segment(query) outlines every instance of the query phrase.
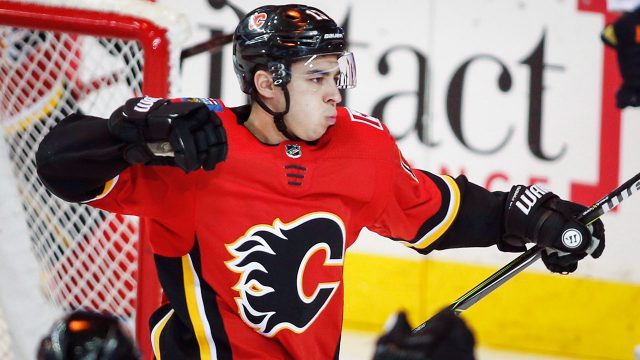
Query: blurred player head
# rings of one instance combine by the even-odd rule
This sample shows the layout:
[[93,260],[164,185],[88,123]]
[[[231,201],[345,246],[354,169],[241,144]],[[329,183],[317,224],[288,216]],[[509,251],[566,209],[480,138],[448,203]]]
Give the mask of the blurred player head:
[[356,85],[354,55],[345,51],[346,45],[343,29],[333,20],[321,10],[309,6],[292,4],[280,6],[263,6],[252,11],[241,20],[234,33],[234,68],[243,91],[251,96],[258,105],[274,118],[277,128],[286,138],[310,141],[316,140],[335,122],[336,106],[341,100],[339,89],[352,88]]
[[140,359],[140,355],[129,333],[119,320],[113,316],[84,311],[75,311],[55,323],[50,332],[41,342],[38,352],[37,360],[129,360]]
[[440,311],[429,320],[426,326],[413,333],[412,327],[408,321],[406,313],[400,312],[394,315],[386,325],[386,332],[377,339],[373,360],[474,360],[475,337],[472,331],[461,317],[457,316],[454,311],[447,308]]
[[617,53],[618,67],[622,79],[622,83],[616,93],[616,104],[618,108],[633,107],[640,107],[640,41],[638,36],[640,27],[640,7],[637,7],[634,11],[626,13],[619,18],[614,23],[607,25],[600,35],[605,44],[615,49]]

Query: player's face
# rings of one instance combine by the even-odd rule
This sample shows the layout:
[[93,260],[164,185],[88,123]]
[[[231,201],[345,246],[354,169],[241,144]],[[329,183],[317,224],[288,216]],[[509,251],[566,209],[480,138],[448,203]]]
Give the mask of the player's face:
[[325,55],[313,57],[302,61],[295,62],[291,67],[291,79],[288,85],[288,89],[290,93],[290,110],[285,119],[288,128],[293,134],[306,141],[314,141],[320,138],[330,126],[334,125],[336,120],[336,106],[342,100],[336,82],[340,72],[337,55]]

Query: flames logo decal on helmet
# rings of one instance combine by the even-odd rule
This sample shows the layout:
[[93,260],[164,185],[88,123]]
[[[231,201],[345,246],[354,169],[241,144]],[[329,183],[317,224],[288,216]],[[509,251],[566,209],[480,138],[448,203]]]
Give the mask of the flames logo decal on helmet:
[[[283,223],[277,218],[272,225],[258,225],[251,228],[235,242],[227,245],[227,249],[234,258],[225,264],[229,269],[239,274],[239,280],[233,288],[240,295],[235,298],[239,313],[244,322],[261,334],[271,337],[285,328],[297,333],[304,332],[317,318],[331,299],[341,281],[345,247],[345,230],[343,221],[332,213],[316,212],[301,217],[289,223]],[[313,255],[322,252],[324,257],[323,266],[308,266]],[[310,284],[309,279],[323,279]]]
[[249,30],[257,30],[261,29],[264,25],[267,18],[267,14],[263,12],[259,13],[257,13],[252,15],[250,19],[250,21],[248,25]]

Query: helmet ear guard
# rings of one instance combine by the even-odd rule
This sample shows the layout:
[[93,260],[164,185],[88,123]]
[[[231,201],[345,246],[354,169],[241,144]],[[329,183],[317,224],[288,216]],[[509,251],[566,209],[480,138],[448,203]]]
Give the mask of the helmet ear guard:
[[290,71],[288,71],[287,67],[284,63],[275,61],[276,62],[269,62],[267,66],[267,71],[271,74],[273,81],[274,85],[280,87],[284,87],[288,84],[291,79],[291,75]]

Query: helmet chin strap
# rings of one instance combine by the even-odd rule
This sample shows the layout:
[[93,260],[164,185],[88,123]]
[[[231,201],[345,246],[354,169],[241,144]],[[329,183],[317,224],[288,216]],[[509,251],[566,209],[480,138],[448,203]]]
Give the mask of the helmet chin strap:
[[301,139],[289,132],[286,125],[284,121],[284,116],[289,112],[290,102],[290,96],[286,84],[281,87],[284,93],[285,99],[285,110],[281,112],[276,112],[271,109],[261,100],[259,96],[254,93],[253,98],[260,106],[263,109],[268,113],[273,116],[276,127],[286,138],[293,141],[297,141]]

